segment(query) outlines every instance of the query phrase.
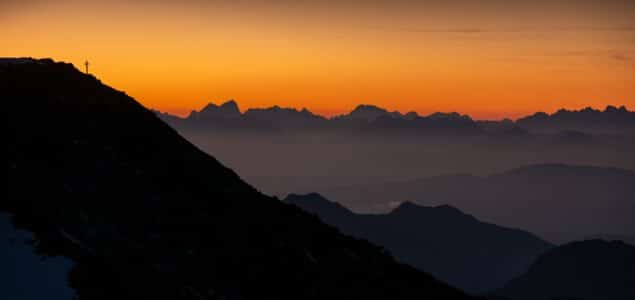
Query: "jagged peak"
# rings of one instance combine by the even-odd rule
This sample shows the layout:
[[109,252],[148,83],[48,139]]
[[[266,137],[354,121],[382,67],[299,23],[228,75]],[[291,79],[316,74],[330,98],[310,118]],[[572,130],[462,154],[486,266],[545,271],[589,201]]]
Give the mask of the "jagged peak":
[[[218,108],[219,106],[211,102],[209,102],[199,111],[197,112],[201,112],[214,110]],[[194,113],[194,110],[193,111]]]
[[270,107],[264,108],[251,108],[246,110],[244,114],[247,118],[253,117],[257,119],[266,119],[270,121],[280,122],[304,120],[305,121],[313,121],[318,119],[322,120],[326,120],[326,118],[315,114],[305,108],[299,110],[295,108],[282,107],[275,105]]
[[231,99],[227,101],[220,106],[221,108],[225,108],[237,111],[239,111],[239,107],[237,103],[234,99]]
[[218,116],[226,118],[228,117],[232,118],[239,117],[241,113],[236,102],[234,100],[230,100],[220,105],[220,106],[212,102],[210,102],[204,106],[201,110],[197,111],[192,111],[189,116],[193,118],[206,117],[218,117]]
[[358,112],[388,112],[388,111],[378,106],[369,104],[361,104],[357,106],[351,111],[351,113]]
[[604,112],[629,112],[625,106],[623,105],[622,105],[618,107],[612,105],[608,105],[605,109]]
[[632,112],[627,109],[624,105],[618,107],[613,105],[607,105],[604,110],[596,109],[592,107],[588,106],[578,110],[572,109],[561,108],[551,114],[544,112],[537,112],[529,116],[520,119],[542,117],[540,118],[551,117],[565,114],[586,113],[595,113],[618,112]]
[[366,121],[371,122],[383,116],[388,116],[398,118],[402,118],[405,116],[397,111],[389,111],[385,109],[375,105],[365,104],[360,104],[355,107],[350,113],[342,115],[334,118],[337,119],[343,119],[362,120]]

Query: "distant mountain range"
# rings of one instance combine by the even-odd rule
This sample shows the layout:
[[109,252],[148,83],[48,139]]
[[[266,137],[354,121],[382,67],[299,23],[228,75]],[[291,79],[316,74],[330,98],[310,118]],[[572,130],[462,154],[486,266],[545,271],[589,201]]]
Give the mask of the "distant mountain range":
[[404,201],[411,201],[425,205],[450,204],[490,222],[500,225],[526,229],[552,241],[557,242],[577,240],[599,232],[610,234],[633,236],[635,228],[635,172],[621,169],[557,164],[538,164],[519,168],[485,177],[480,177],[469,175],[452,175],[431,177],[422,179],[368,184],[361,184],[324,189],[320,191],[326,197],[359,211],[371,211],[378,212],[387,211]]
[[587,300],[626,300],[635,299],[635,247],[619,241],[588,240],[570,243],[553,249],[540,256],[532,265],[526,273],[511,281],[503,288],[495,293],[516,300],[582,299]]
[[209,104],[199,111],[193,111],[185,118],[155,111],[161,118],[177,129],[204,131],[237,130],[291,132],[301,130],[354,130],[354,132],[395,132],[412,133],[420,131],[429,132],[458,133],[476,133],[480,131],[478,124],[469,117],[455,113],[437,113],[423,117],[414,112],[403,114],[396,112],[390,112],[382,108],[371,105],[360,105],[348,114],[338,116],[328,119],[313,113],[305,109],[299,110],[288,108],[281,108],[277,106],[261,109],[249,109],[240,114],[237,103],[232,100],[221,105]]
[[561,109],[552,114],[541,112],[519,119],[515,122],[521,127],[527,129],[533,132],[546,133],[575,131],[593,133],[623,133],[632,132],[635,127],[635,112],[629,111],[624,107],[607,106],[604,111],[588,108],[580,110],[569,110]]
[[68,281],[80,300],[130,299],[464,299],[471,297],[421,271],[398,262],[379,247],[368,242],[347,236],[300,209],[258,192],[215,159],[195,147],[157,117],[124,93],[104,85],[94,77],[80,72],[70,64],[56,63],[50,60],[14,61],[0,60],[0,87],[4,109],[9,112],[5,125],[8,164],[7,193],[0,205],[0,211],[11,215],[13,224],[19,228],[33,232],[37,254],[47,256],[63,256],[74,261]]
[[220,105],[210,103],[199,111],[193,111],[185,118],[155,111],[161,117],[176,128],[182,129],[210,131],[221,130],[254,130],[295,131],[300,130],[353,129],[357,132],[416,134],[458,134],[523,135],[528,133],[543,134],[551,134],[558,133],[570,135],[581,134],[631,134],[635,132],[635,112],[629,111],[624,107],[607,106],[604,111],[587,108],[576,112],[562,109],[551,115],[541,112],[513,121],[507,119],[500,121],[476,121],[468,116],[457,113],[434,113],[423,117],[414,112],[402,113],[395,111],[391,112],[385,109],[372,105],[360,105],[347,114],[336,116],[329,119],[312,113],[306,109],[299,110],[275,106],[268,108],[249,109],[241,113],[236,102],[232,100]]
[[510,280],[524,273],[535,258],[554,246],[529,233],[521,230],[501,227],[493,224],[484,223],[450,206],[425,207],[406,201],[387,214],[356,214],[337,203],[330,201],[315,193],[305,195],[289,195],[284,201],[298,206],[317,215],[325,222],[337,227],[344,233],[368,240],[387,249],[402,261],[423,270],[453,285],[472,293],[481,293],[500,288]]

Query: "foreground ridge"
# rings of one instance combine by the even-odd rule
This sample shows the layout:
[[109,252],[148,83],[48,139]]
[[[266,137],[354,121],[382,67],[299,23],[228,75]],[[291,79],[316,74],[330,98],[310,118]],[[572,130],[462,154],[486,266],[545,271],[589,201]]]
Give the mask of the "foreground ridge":
[[232,171],[182,138],[154,114],[123,93],[102,84],[94,77],[81,73],[71,65],[48,60],[4,61],[0,62],[0,81],[8,116],[8,152],[9,176],[7,201],[0,202],[0,211],[10,212],[16,226],[33,231],[39,254],[72,258],[75,264],[68,281],[82,299],[466,299],[470,297],[429,275],[397,262],[380,248],[369,243],[346,236],[299,209],[262,194],[245,183]]

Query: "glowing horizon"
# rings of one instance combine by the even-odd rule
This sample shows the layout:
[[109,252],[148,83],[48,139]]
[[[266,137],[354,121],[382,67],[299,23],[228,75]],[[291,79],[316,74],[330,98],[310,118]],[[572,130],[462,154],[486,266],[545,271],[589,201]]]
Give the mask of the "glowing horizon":
[[540,111],[551,113],[561,108],[578,110],[587,107],[603,109],[608,105],[635,109],[635,2],[615,0],[597,2],[578,0],[504,2],[493,0],[479,2],[464,0],[428,1],[412,4],[407,1],[369,1],[361,3],[351,0],[339,2],[272,1],[256,4],[245,1],[137,1],[54,1],[3,1],[0,5],[0,25],[4,34],[0,56],[19,57],[47,57],[72,63],[82,70],[84,61],[89,59],[91,72],[104,82],[127,93],[148,107],[182,116],[211,102],[221,103],[234,98],[244,109],[275,106],[305,108],[319,115],[331,116],[348,112],[359,104],[372,104],[395,112],[415,111],[421,115],[454,111],[480,119],[514,119]]
[[320,113],[304,107],[296,107],[275,105],[265,106],[258,106],[243,108],[240,101],[233,99],[228,99],[223,101],[211,101],[205,104],[201,107],[191,109],[180,113],[176,113],[168,111],[164,111],[151,107],[147,108],[157,110],[162,113],[169,113],[169,114],[181,117],[186,117],[193,111],[201,111],[206,105],[211,104],[220,106],[230,101],[234,101],[236,103],[241,114],[243,114],[250,109],[268,109],[277,106],[283,109],[294,109],[298,111],[305,109],[314,114],[328,119],[350,113],[358,106],[363,105],[372,105],[388,111],[389,112],[398,112],[402,114],[405,114],[413,111],[423,117],[439,112],[444,113],[454,113],[454,112],[471,117],[476,120],[501,120],[505,119],[516,120],[519,118],[526,117],[538,113],[543,112],[551,115],[562,109],[569,111],[578,111],[590,108],[595,110],[604,111],[608,106],[612,106],[617,109],[623,107],[630,111],[632,111],[629,107],[622,105],[608,104],[602,107],[594,107],[590,106],[575,108],[561,107],[556,110],[552,111],[539,110],[512,118],[508,117],[484,119],[476,118],[469,114],[458,111],[437,111],[422,113],[412,110],[394,110],[372,103],[360,103],[349,109],[332,113]]

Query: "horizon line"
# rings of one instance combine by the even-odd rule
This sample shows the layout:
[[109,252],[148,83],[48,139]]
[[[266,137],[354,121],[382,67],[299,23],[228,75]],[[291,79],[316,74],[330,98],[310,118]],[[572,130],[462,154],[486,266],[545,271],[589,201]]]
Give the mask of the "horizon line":
[[[220,102],[208,102],[198,109],[176,108],[161,110],[150,106],[149,109],[181,118],[187,118],[193,112],[200,112],[206,107],[211,104],[219,107],[223,105],[231,102],[235,103],[241,115],[245,114],[248,110],[267,109],[272,109],[277,107],[281,109],[291,109],[299,112],[306,110],[312,114],[329,120],[349,114],[357,108],[361,106],[371,106],[379,108],[391,113],[396,112],[403,115],[414,112],[421,117],[426,117],[438,113],[446,113],[444,114],[456,113],[462,116],[467,116],[476,121],[498,121],[509,120],[514,121],[540,113],[544,113],[550,116],[555,114],[560,111],[578,112],[590,109],[597,111],[604,112],[610,107],[617,109],[624,109],[629,112],[635,112],[631,108],[624,104],[617,105],[611,104],[607,104],[602,106],[583,106],[576,108],[562,107],[550,112],[546,110],[540,110],[527,113],[519,113],[519,117],[480,118],[474,118],[472,115],[458,111],[436,111],[424,113],[414,110],[403,111],[401,110],[391,110],[377,104],[367,103],[361,103],[356,105],[352,108],[347,110],[337,110],[330,114],[318,112],[323,110],[312,110],[305,107],[294,107],[277,105],[277,104],[266,106],[252,106],[242,109],[239,102],[234,99],[230,99]],[[179,109],[181,112],[174,112]]]

